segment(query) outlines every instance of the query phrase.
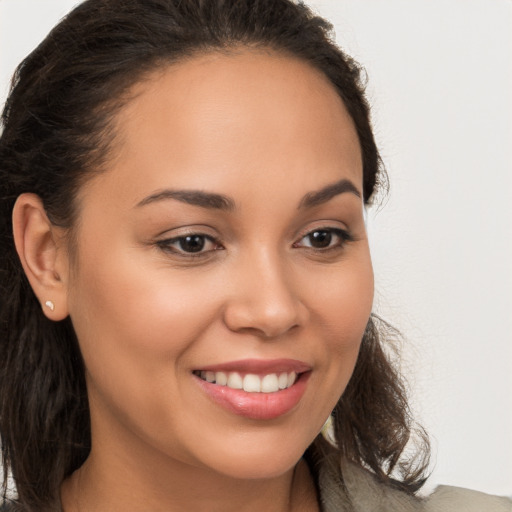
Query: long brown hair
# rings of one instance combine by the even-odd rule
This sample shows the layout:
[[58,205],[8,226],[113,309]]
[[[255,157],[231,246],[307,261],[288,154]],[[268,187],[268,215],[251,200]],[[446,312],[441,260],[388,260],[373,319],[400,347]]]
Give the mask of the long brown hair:
[[[59,489],[61,482],[83,463],[90,450],[90,424],[83,363],[70,319],[55,323],[44,317],[15,252],[10,221],[13,205],[19,194],[30,191],[40,196],[51,222],[72,231],[78,214],[75,207],[77,191],[90,174],[102,172],[109,157],[115,114],[127,100],[128,90],[154,69],[204,52],[227,52],[238,47],[261,47],[302,59],[323,73],[338,92],[354,122],[363,154],[363,189],[365,203],[370,201],[384,176],[371,125],[359,66],[332,41],[330,24],[299,3],[288,0],[87,0],[74,9],[18,67],[3,114],[0,144],[0,303],[0,433],[2,444],[5,496],[9,471],[14,476],[20,508],[26,511],[59,510]],[[336,447],[318,437],[307,452],[314,465],[325,453],[336,453],[373,472],[379,480],[412,493],[421,485],[428,455],[428,444],[423,436],[414,461],[402,457],[413,432],[404,387],[387,354],[380,333],[391,330],[372,316],[368,323],[354,375],[333,413]]]

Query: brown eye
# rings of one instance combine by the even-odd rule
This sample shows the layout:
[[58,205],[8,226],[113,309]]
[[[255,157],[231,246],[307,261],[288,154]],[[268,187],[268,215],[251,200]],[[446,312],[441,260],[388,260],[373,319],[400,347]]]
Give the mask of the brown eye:
[[317,229],[310,232],[293,245],[296,247],[302,247],[319,250],[323,250],[341,248],[348,242],[353,240],[350,234],[344,230],[336,228],[324,228],[320,229]]
[[197,234],[185,235],[156,242],[157,244],[162,250],[184,256],[200,256],[222,248],[218,242],[211,237],[206,235],[197,233]]
[[179,248],[185,252],[195,253],[200,252],[204,248],[206,241],[204,236],[200,235],[191,235],[189,236],[183,237],[177,240],[177,245],[178,243]]
[[330,246],[332,241],[332,234],[330,231],[322,230],[311,232],[307,237],[309,240],[311,247],[318,248],[325,248]]

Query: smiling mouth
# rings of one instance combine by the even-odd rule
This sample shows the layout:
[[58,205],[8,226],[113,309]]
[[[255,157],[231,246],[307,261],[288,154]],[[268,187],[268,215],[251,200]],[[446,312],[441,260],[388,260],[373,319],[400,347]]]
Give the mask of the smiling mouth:
[[300,374],[298,374],[294,371],[290,372],[271,373],[262,375],[248,373],[244,375],[239,372],[207,371],[196,370],[192,373],[204,381],[236,390],[241,390],[251,393],[273,393],[287,389],[293,386]]
[[293,411],[302,398],[306,391],[313,368],[310,364],[294,359],[246,359],[222,363],[195,369],[192,373],[200,388],[213,402],[229,412],[253,420],[273,420]]

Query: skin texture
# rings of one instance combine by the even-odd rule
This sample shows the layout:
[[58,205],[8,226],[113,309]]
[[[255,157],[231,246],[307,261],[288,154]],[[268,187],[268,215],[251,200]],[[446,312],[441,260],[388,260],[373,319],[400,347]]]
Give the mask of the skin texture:
[[[42,305],[50,298],[57,307],[44,312],[55,321],[70,315],[85,359],[92,426],[92,450],[88,461],[63,485],[62,496],[65,511],[254,511],[317,510],[315,491],[305,465],[297,462],[319,431],[350,379],[373,301],[373,276],[360,196],[348,190],[310,208],[299,207],[304,197],[346,178],[362,193],[362,164],[357,134],[340,98],[325,77],[301,61],[279,55],[244,50],[230,55],[208,54],[160,70],[134,89],[134,96],[116,118],[117,139],[109,169],[86,182],[79,197],[80,210],[75,261],[69,258],[62,232],[49,223],[36,196],[26,194],[19,199],[14,214],[16,242],[25,270]],[[282,359],[300,360],[312,370],[299,403],[284,415],[268,420],[249,419],[220,407],[203,391],[193,370],[243,359]],[[168,189],[206,192],[226,195],[232,204],[229,210],[202,207],[171,198],[145,199]],[[351,241],[344,241],[333,231],[329,248],[312,248],[311,232],[328,229],[348,231]],[[181,249],[177,238],[197,233],[206,235],[204,250],[192,257]]]

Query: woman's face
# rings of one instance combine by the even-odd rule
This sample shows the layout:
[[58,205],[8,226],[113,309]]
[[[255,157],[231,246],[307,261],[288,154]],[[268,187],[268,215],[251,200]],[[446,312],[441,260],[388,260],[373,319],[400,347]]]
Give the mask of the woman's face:
[[324,76],[300,61],[268,53],[242,52],[232,55],[207,55],[165,68],[135,88],[133,97],[117,116],[115,150],[108,171],[92,178],[81,190],[77,256],[68,280],[68,305],[86,365],[93,434],[93,457],[100,446],[103,456],[139,465],[145,458],[183,467],[196,467],[239,478],[263,478],[281,474],[293,466],[317,434],[345,388],[353,370],[373,299],[373,276],[363,216],[361,155],[355,128],[337,93]]

